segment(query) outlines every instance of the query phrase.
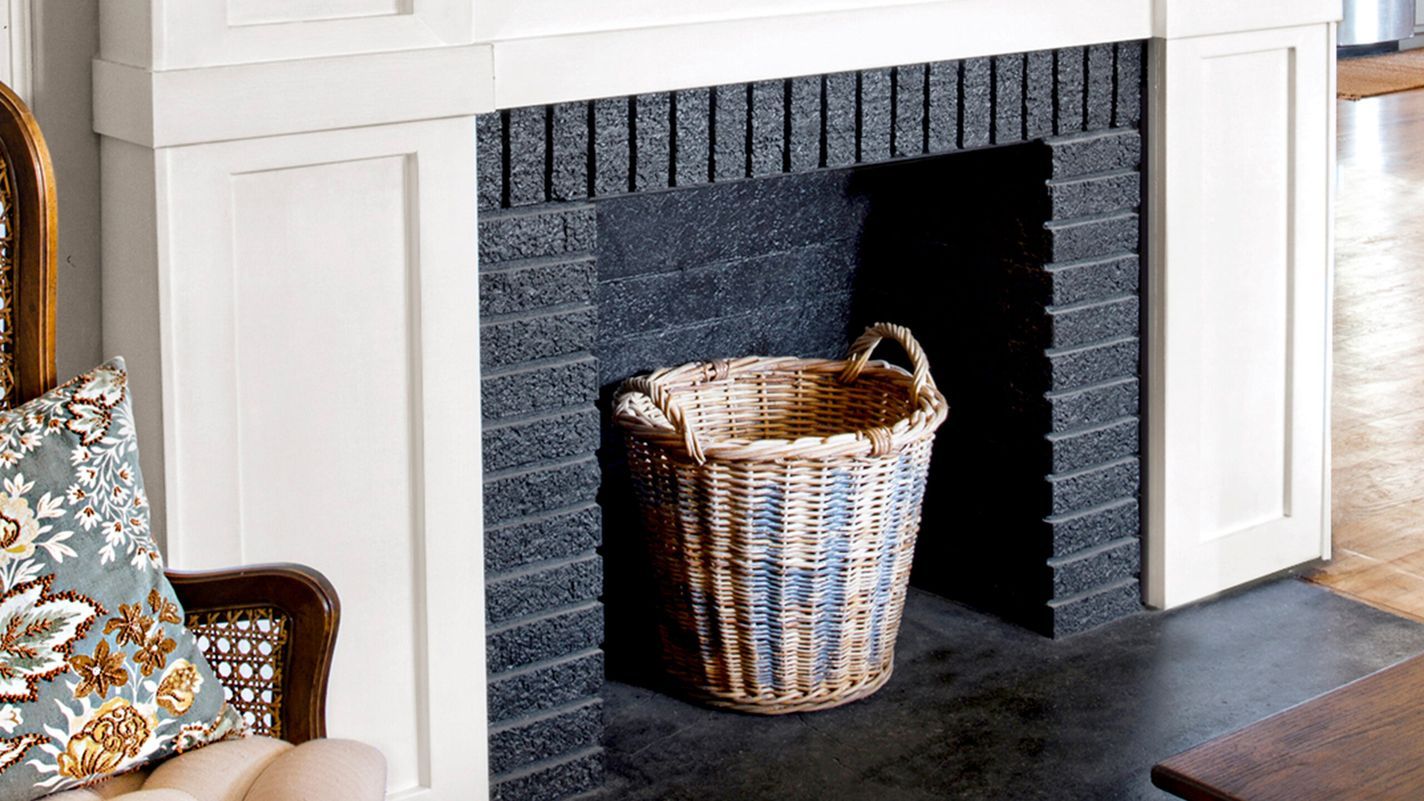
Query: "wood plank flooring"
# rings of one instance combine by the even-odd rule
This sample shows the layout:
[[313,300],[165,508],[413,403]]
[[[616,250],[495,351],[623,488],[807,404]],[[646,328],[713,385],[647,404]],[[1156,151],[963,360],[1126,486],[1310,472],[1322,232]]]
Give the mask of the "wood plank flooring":
[[1308,578],[1346,595],[1411,618],[1424,620],[1424,90],[1339,103],[1339,188],[1336,225],[1335,340],[1333,495],[1334,560]]

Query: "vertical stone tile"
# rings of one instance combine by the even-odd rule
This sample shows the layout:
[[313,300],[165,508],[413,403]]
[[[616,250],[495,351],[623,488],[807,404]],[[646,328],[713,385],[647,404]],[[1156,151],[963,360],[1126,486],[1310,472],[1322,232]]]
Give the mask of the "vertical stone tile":
[[1145,46],[1143,42],[1125,42],[1117,44],[1117,98],[1114,125],[1120,127],[1134,127],[1140,124],[1142,110],[1142,101],[1141,92],[1144,79],[1143,68]]
[[857,158],[861,162],[875,162],[889,159],[891,151],[890,146],[892,118],[891,98],[892,94],[891,69],[878,69],[861,72],[860,98],[860,151]]
[[670,187],[670,142],[671,138],[670,95],[666,93],[638,95],[635,102],[635,124],[636,140],[635,187],[639,192]]
[[709,89],[701,88],[676,92],[676,129],[675,158],[676,168],[675,185],[683,187],[709,183],[711,159],[709,122],[711,117]]
[[1023,140],[1024,103],[1023,91],[1025,59],[1022,53],[994,57],[995,71],[994,133],[993,141],[998,144],[1013,144]]
[[826,76],[826,167],[850,166],[856,162],[857,122],[857,77],[855,73],[839,73]]
[[752,120],[750,149],[751,177],[760,177],[785,173],[786,141],[786,81],[776,80],[753,83],[751,108]]
[[1056,79],[1057,112],[1055,126],[1056,133],[1060,135],[1084,131],[1084,88],[1085,48],[1064,48],[1054,52],[1057,62]]
[[972,58],[962,61],[962,95],[961,146],[965,148],[981,147],[991,144],[993,117],[992,58]]
[[928,68],[929,76],[928,86],[929,96],[929,129],[927,152],[932,153],[948,152],[958,148],[959,126],[959,109],[960,91],[959,82],[960,64],[956,61],[931,63]]
[[1112,126],[1115,89],[1114,45],[1109,44],[1089,46],[1088,55],[1087,126],[1090,131]]
[[586,101],[553,105],[553,161],[550,188],[550,200],[557,201],[578,200],[588,196],[589,127],[588,123],[589,105]]
[[629,100],[625,97],[594,100],[594,195],[601,196],[627,193],[630,187],[630,133],[628,116]]
[[1053,55],[1051,51],[1037,51],[1027,54],[1026,134],[1029,139],[1040,139],[1053,135],[1054,82]]
[[912,65],[897,68],[894,72],[895,88],[894,129],[893,155],[899,157],[925,154],[926,96],[925,92],[927,65]]
[[547,107],[540,106],[513,109],[509,111],[509,202],[512,207],[532,205],[545,202],[547,198],[545,183]]
[[821,90],[822,82],[819,76],[795,78],[791,81],[790,127],[790,140],[787,144],[789,151],[791,169],[796,172],[817,169],[821,164],[822,120]]
[[502,115],[498,112],[480,114],[476,119],[477,175],[477,187],[478,207],[483,210],[496,209],[501,206],[503,194],[503,134]]
[[714,181],[727,181],[748,177],[748,86],[743,84],[716,86],[713,91],[715,110],[715,130]]

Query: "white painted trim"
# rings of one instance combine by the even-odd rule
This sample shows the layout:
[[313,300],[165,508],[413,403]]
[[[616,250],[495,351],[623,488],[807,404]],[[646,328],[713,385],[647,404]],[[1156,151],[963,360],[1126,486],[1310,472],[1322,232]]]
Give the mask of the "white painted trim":
[[1338,22],[1343,16],[1342,0],[1154,0],[1154,24],[1151,36],[1170,39],[1274,29]]
[[[95,104],[94,128],[100,134],[150,147],[164,147],[475,114],[493,106],[492,59],[489,46],[471,46],[226,66],[202,69],[155,71],[104,60],[94,61]],[[445,80],[432,80],[430,76],[447,76]]]

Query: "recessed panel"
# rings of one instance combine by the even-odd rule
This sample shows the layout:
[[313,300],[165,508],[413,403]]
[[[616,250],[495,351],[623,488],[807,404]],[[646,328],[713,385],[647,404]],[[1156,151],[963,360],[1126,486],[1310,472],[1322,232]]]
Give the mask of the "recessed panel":
[[234,300],[242,546],[243,562],[300,561],[324,571],[339,590],[344,610],[328,708],[330,734],[371,742],[386,754],[392,792],[421,786],[424,737],[424,582],[419,439],[419,350],[411,308],[413,273],[409,227],[409,162],[404,155],[239,175],[232,178],[234,262],[231,290]]
[[1200,258],[1194,302],[1212,310],[1197,335],[1202,385],[1198,390],[1201,537],[1206,540],[1231,535],[1289,514],[1288,434],[1291,399],[1291,128],[1291,51],[1282,49],[1204,59],[1204,87],[1233,87],[1232,92],[1211,91],[1205,96],[1198,146],[1212,155],[1211,168],[1198,176],[1206,203],[1197,232]]
[[228,0],[228,23],[233,26],[243,26],[384,16],[410,13],[413,0]]

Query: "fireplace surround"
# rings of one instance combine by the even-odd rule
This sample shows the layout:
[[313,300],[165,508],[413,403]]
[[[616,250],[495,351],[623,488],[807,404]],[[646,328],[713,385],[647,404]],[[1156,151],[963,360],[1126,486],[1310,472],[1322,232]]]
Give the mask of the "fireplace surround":
[[916,567],[916,583],[1057,637],[1140,610],[1140,217],[1145,44],[1135,41],[515,109],[478,118],[487,594],[492,770],[495,798],[543,798],[590,789],[599,783],[600,686],[604,672],[651,683],[657,657],[647,615],[646,575],[617,435],[607,421],[608,398],[623,378],[661,366],[747,353],[837,357],[854,331],[879,318],[908,323],[921,336],[954,411],[938,442]]

